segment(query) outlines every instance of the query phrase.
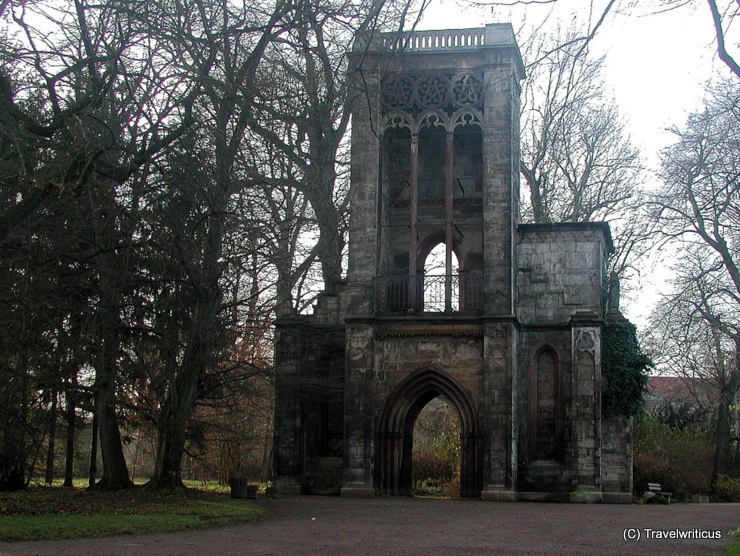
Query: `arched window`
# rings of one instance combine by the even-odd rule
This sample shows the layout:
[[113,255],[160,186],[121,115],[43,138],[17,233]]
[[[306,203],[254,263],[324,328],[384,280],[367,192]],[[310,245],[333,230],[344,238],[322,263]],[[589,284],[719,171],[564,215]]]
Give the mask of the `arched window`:
[[482,158],[482,131],[479,125],[466,124],[457,126],[454,131],[453,154],[453,194],[456,200],[465,200],[480,199],[482,195],[482,179],[483,173]]
[[451,252],[452,263],[450,276],[446,272],[446,246],[445,242],[439,242],[428,254],[424,262],[423,295],[424,302],[423,311],[428,312],[442,312],[448,309],[447,304],[447,291],[449,288],[449,310],[460,311],[459,263],[455,251]]
[[418,150],[419,156],[418,173],[418,201],[421,206],[437,207],[439,211],[443,210],[445,192],[446,131],[441,119],[432,114],[424,120],[418,135]]
[[393,206],[401,206],[403,202],[408,203],[410,194],[411,166],[411,135],[408,127],[390,127],[385,132],[383,138],[383,179],[384,183],[383,192],[387,197],[386,202]]
[[551,347],[547,346],[538,351],[531,362],[529,386],[530,390],[529,434],[530,459],[558,459],[561,445],[559,416],[560,408],[559,375],[557,355]]

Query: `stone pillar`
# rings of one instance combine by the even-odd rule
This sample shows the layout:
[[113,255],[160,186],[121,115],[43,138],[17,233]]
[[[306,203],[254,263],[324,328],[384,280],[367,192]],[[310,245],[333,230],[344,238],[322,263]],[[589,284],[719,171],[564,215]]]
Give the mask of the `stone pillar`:
[[373,478],[374,412],[374,343],[372,326],[365,324],[348,323],[346,333],[345,399],[344,434],[344,479],[341,496],[365,497],[374,495]]
[[358,73],[355,80],[359,93],[353,106],[352,129],[350,208],[348,271],[348,282],[354,284],[358,283],[369,284],[376,272],[379,222],[378,221],[378,192],[381,146],[379,133],[380,117],[378,92],[379,78],[374,72],[369,71],[361,78]]
[[484,311],[486,315],[508,316],[513,314],[512,250],[513,246],[512,179],[512,120],[512,92],[513,76],[511,67],[502,52],[493,50],[487,53],[490,65],[484,74],[483,159],[483,258],[485,262],[484,275]]
[[275,344],[275,401],[273,463],[275,485],[282,494],[301,494],[301,486],[303,455],[303,445],[300,401],[302,365],[305,358],[305,318],[282,318],[276,323]]
[[506,501],[517,501],[517,436],[518,438],[516,359],[517,331],[513,322],[486,323],[484,335],[484,368],[481,423],[483,458],[483,482],[481,496],[483,500]]
[[618,416],[602,418],[602,437],[601,480],[603,503],[633,503],[633,448],[632,444],[633,422],[632,417]]
[[600,482],[601,436],[601,331],[600,322],[594,314],[576,314],[572,319],[572,399],[571,418],[573,449],[571,502],[602,502]]

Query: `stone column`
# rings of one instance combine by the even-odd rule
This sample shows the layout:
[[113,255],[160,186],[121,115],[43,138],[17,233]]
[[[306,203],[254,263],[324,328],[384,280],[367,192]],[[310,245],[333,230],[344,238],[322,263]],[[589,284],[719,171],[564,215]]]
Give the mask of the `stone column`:
[[381,146],[379,131],[380,119],[379,100],[378,96],[379,78],[374,72],[368,72],[363,80],[358,77],[356,81],[360,92],[353,106],[351,146],[351,169],[349,241],[348,280],[349,284],[362,283],[369,284],[375,274],[377,262],[378,218],[379,203],[378,192]]
[[287,494],[300,494],[303,456],[303,445],[300,398],[302,365],[306,357],[305,348],[305,318],[295,317],[279,319],[276,324],[275,343],[275,397],[274,436],[273,459],[274,482],[280,493]]
[[572,399],[571,418],[573,449],[572,490],[570,498],[571,502],[602,502],[600,480],[601,432],[601,331],[600,322],[594,313],[575,315],[572,319]]
[[512,203],[512,156],[511,139],[512,127],[511,114],[512,84],[513,78],[511,69],[502,51],[491,50],[487,55],[490,66],[484,73],[483,158],[483,259],[485,263],[483,280],[484,310],[486,315],[508,316],[512,314],[513,308],[512,251],[513,220]]
[[484,381],[481,424],[483,456],[483,482],[481,496],[483,500],[506,501],[516,501],[517,461],[517,443],[518,431],[517,408],[516,349],[518,332],[513,322],[486,323],[484,335]]
[[373,496],[375,493],[373,485],[374,405],[374,350],[373,328],[369,324],[348,323],[346,333],[345,394],[343,484],[340,495],[359,497]]

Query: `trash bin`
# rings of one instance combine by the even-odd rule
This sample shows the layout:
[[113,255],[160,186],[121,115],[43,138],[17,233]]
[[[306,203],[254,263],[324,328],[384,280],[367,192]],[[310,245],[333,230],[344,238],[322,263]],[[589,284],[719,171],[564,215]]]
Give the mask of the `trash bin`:
[[256,499],[257,485],[248,485],[248,479],[244,478],[229,478],[229,484],[232,498],[249,499]]

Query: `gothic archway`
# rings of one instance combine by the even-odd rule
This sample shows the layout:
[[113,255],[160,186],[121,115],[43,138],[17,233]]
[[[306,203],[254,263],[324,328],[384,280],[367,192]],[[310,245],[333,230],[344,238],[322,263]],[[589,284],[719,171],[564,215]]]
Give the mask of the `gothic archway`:
[[411,472],[414,424],[419,413],[426,404],[434,398],[441,395],[454,405],[459,414],[461,429],[461,497],[478,497],[480,493],[481,464],[480,459],[480,442],[477,414],[469,392],[454,378],[432,365],[413,373],[401,382],[387,399],[376,434],[375,486],[381,494],[410,496],[412,487]]

